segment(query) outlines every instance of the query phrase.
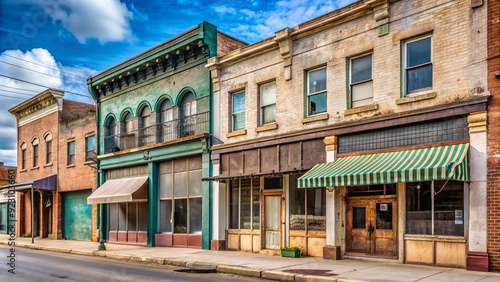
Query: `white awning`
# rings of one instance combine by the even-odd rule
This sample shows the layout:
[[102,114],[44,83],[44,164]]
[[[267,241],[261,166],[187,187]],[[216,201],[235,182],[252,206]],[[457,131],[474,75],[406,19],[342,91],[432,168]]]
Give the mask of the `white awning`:
[[143,200],[147,200],[148,192],[148,176],[142,176],[138,177],[132,177],[108,180],[87,198],[87,204],[97,204],[112,203],[127,202]]

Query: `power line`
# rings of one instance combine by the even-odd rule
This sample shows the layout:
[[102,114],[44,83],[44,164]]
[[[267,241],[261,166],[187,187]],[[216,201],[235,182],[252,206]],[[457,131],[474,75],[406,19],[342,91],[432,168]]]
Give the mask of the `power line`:
[[25,100],[25,98],[18,97],[14,96],[2,95],[0,94],[1,97],[4,97],[18,99]]
[[42,64],[37,63],[24,59],[14,56],[9,55],[4,53],[3,55],[9,57],[17,59],[23,61],[27,62],[44,67],[50,69],[60,71],[79,78],[85,79],[87,78],[83,77],[73,74],[69,72],[64,72],[59,69],[50,67]]
[[[61,77],[49,74],[35,70],[24,67],[14,64],[3,61],[0,60],[1,63],[3,63],[14,66],[19,68],[28,70],[34,72],[39,73],[44,75],[53,77],[57,78],[62,79]],[[74,80],[69,80],[79,84],[85,85],[87,84]],[[63,72],[59,70],[59,72],[60,72],[62,73]]]
[[14,91],[4,90],[0,89],[1,92],[7,92],[14,93],[18,94],[32,97],[36,95],[34,94],[28,94]]
[[0,87],[3,87],[13,89],[25,91],[34,92],[40,92],[36,90],[32,90],[21,88],[13,87],[4,85],[0,85]]
[[[43,85],[31,82],[17,78],[11,77],[6,75],[0,74],[0,76],[16,80],[30,84],[31,84],[42,87],[47,88],[53,88]],[[93,98],[89,95],[86,95],[74,92],[63,90],[66,92],[71,94],[85,97],[89,98]]]

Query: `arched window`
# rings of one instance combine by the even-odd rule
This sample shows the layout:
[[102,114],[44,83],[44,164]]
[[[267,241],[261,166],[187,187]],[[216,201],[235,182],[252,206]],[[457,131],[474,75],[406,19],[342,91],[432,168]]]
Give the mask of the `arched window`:
[[33,153],[33,168],[38,167],[38,155],[39,151],[38,148],[39,144],[39,140],[36,136],[32,141]]
[[132,132],[133,130],[132,116],[130,112],[127,111],[123,116],[122,122],[122,126],[121,133],[123,133]]
[[45,134],[44,138],[45,142],[46,154],[46,164],[48,164],[52,163],[52,134],[49,132]]
[[113,152],[119,150],[117,137],[116,134],[117,134],[116,129],[116,123],[114,118],[112,117],[108,117],[105,123],[104,134],[104,152],[107,153]]
[[150,126],[150,118],[151,112],[148,106],[144,106],[141,111],[141,115],[140,124],[141,128],[145,128]]
[[26,169],[26,157],[27,143],[24,141],[23,141],[20,146],[21,152],[21,169],[24,170]]
[[112,136],[116,134],[116,123],[114,118],[113,117],[109,117],[106,122],[105,125],[105,136]]
[[193,93],[191,92],[189,92],[185,94],[182,101],[182,113],[181,113],[183,117],[191,116],[196,114],[196,101]]
[[165,122],[172,121],[173,119],[173,108],[171,103],[170,100],[166,99],[161,105],[160,112],[160,120],[162,123]]

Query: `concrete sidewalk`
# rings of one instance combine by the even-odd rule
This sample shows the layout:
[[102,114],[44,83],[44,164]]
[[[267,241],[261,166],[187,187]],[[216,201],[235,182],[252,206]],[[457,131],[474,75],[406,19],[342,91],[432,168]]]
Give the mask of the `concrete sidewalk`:
[[[353,260],[327,260],[312,257],[288,258],[235,251],[211,251],[196,249],[157,247],[148,247],[132,245],[106,244],[107,251],[97,251],[98,243],[85,241],[41,239],[35,237],[35,244],[31,244],[31,238],[15,238],[15,247],[19,247],[91,256],[97,256],[120,260],[126,260],[186,267],[215,267],[220,272],[281,281],[405,281],[479,281],[483,282],[494,281],[500,281],[500,273],[467,271],[463,269],[401,264],[396,263]],[[8,235],[0,235],[0,244],[8,245]]]

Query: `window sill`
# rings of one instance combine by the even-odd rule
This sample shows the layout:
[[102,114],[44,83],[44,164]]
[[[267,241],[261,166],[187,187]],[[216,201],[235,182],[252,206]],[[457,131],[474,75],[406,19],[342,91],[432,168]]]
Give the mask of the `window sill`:
[[276,123],[272,123],[270,124],[264,125],[256,128],[255,130],[257,133],[266,131],[275,130],[278,128],[278,124]]
[[71,164],[67,165],[67,168],[72,168],[76,166],[75,164]]
[[467,238],[462,236],[455,236],[435,235],[430,235],[410,234],[405,234],[404,237],[405,240],[424,241],[433,241],[446,242],[465,243],[467,242]]
[[18,172],[20,173],[27,172],[27,169],[23,169]]
[[307,117],[302,119],[302,124],[304,124],[318,121],[325,120],[329,119],[329,114],[327,113],[321,113],[323,114],[318,114],[313,116]]
[[44,167],[48,167],[53,166],[53,163],[47,163],[49,164],[45,164]]
[[83,163],[86,164],[91,164],[95,163],[95,162],[91,160],[87,160]]
[[38,166],[31,168],[31,170],[39,170],[40,167]]
[[226,137],[229,138],[238,136],[245,135],[247,134],[247,130],[245,129],[239,129],[241,130],[237,130],[226,134]]
[[371,111],[378,110],[379,106],[377,103],[373,103],[373,104],[362,106],[357,107],[345,110],[344,112],[344,116],[346,116],[361,113]]
[[419,101],[433,99],[437,97],[437,96],[436,92],[430,92],[432,93],[421,94],[413,96],[410,96],[402,98],[397,99],[396,102],[397,105],[405,104]]

